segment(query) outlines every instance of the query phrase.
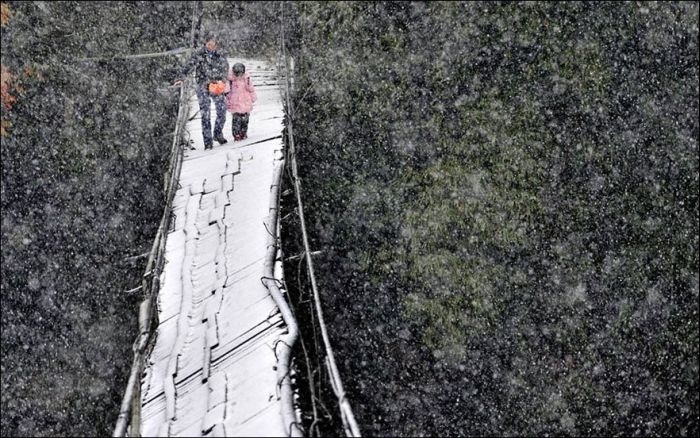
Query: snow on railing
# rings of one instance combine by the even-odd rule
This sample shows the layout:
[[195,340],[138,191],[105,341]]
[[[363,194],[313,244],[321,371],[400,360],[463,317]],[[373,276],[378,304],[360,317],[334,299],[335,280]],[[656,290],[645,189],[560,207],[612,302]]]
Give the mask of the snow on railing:
[[352,409],[346,396],[331,346],[324,319],[317,287],[305,223],[301,193],[301,187],[297,169],[295,146],[293,132],[293,108],[291,104],[291,89],[293,85],[293,73],[290,66],[294,62],[287,56],[284,29],[284,1],[280,5],[281,27],[280,33],[281,45],[281,55],[284,66],[284,77],[285,83],[284,94],[287,116],[287,131],[289,147],[289,160],[291,165],[292,175],[297,201],[298,213],[304,248],[304,255],[308,269],[317,317],[324,345],[326,357],[326,364],[328,369],[331,386],[337,398],[345,433],[348,437],[360,437],[361,433],[354,417]]
[[294,437],[303,436],[303,432],[297,420],[294,408],[294,391],[292,385],[290,372],[291,354],[292,349],[299,335],[297,322],[278,285],[278,280],[274,275],[274,266],[279,250],[278,241],[278,216],[280,199],[279,188],[281,180],[283,167],[283,160],[279,160],[274,169],[269,208],[270,212],[266,225],[268,231],[267,252],[264,271],[265,275],[261,280],[270,293],[280,310],[289,332],[275,343],[275,351],[277,358],[277,384],[280,390],[281,412],[284,424],[288,426],[289,436]]
[[187,79],[180,90],[179,108],[169,166],[166,176],[166,206],[151,250],[142,281],[142,288],[145,297],[139,308],[139,333],[133,347],[134,357],[131,371],[121,406],[113,436],[122,437],[126,435],[127,427],[131,425],[131,436],[139,436],[138,430],[140,422],[140,383],[139,378],[151,339],[152,330],[158,324],[150,324],[155,316],[154,303],[159,287],[160,272],[164,261],[162,255],[164,251],[166,241],[165,237],[171,218],[170,212],[181,167],[183,150],[181,140],[188,110],[187,99],[191,85],[191,79]]
[[[141,398],[140,379],[147,351],[152,345],[152,333],[157,324],[151,324],[157,316],[154,305],[159,288],[160,273],[164,264],[163,255],[165,248],[166,235],[171,219],[170,211],[176,190],[183,158],[182,135],[187,120],[188,110],[188,99],[193,83],[192,78],[187,78],[181,86],[178,105],[178,112],[170,155],[170,159],[165,183],[166,191],[165,197],[166,203],[160,225],[157,231],[142,280],[142,287],[144,298],[139,307],[139,334],[133,345],[134,357],[131,370],[115,427],[112,437],[123,437],[127,435],[127,429],[131,426],[129,436],[139,436]],[[198,8],[196,3],[193,8],[193,14],[191,34],[193,42],[199,24],[198,15]]]

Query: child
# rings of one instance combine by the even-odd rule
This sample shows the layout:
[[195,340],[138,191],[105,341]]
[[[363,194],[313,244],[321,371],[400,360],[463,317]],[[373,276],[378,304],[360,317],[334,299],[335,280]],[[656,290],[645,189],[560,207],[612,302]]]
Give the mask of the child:
[[240,63],[236,63],[232,67],[228,74],[228,79],[230,83],[230,90],[227,96],[226,102],[228,110],[232,113],[232,130],[235,141],[239,141],[247,138],[247,133],[249,117],[253,104],[257,98],[255,89],[248,74],[245,73],[245,66]]

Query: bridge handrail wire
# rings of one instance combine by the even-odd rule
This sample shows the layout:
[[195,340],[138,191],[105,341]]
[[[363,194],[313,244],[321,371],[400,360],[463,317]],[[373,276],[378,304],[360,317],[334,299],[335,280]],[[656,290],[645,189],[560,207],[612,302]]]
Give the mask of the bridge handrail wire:
[[267,243],[267,253],[265,261],[264,276],[261,280],[264,285],[269,291],[280,311],[287,326],[288,333],[277,341],[274,348],[277,359],[277,385],[279,389],[279,395],[281,402],[281,412],[283,421],[291,437],[303,436],[303,432],[295,414],[294,405],[294,392],[290,372],[291,355],[292,349],[299,335],[298,325],[290,307],[285,300],[279,287],[278,281],[274,276],[274,267],[278,254],[279,249],[277,233],[272,233],[270,229],[278,230],[278,216],[280,201],[280,194],[279,189],[283,167],[283,163],[281,159],[275,166],[269,206],[269,214],[266,226],[268,230]]
[[[154,304],[159,288],[160,275],[164,262],[163,256],[167,237],[166,233],[171,219],[170,213],[179,178],[183,156],[182,137],[188,114],[188,100],[193,83],[192,78],[188,77],[181,86],[178,105],[178,111],[171,149],[169,163],[164,182],[166,203],[159,227],[156,234],[142,280],[142,287],[144,298],[139,307],[139,333],[133,347],[134,355],[131,370],[112,437],[123,437],[127,435],[127,429],[131,426],[130,436],[140,436],[140,422],[141,390],[139,377],[143,371],[144,361],[149,347],[152,343],[152,335],[157,324],[157,315]],[[190,40],[194,46],[195,35],[200,22],[197,18],[202,2],[193,2],[193,12],[191,34]]]
[[287,110],[287,133],[289,145],[289,159],[292,171],[292,175],[297,201],[298,213],[302,235],[305,256],[314,299],[315,308],[324,345],[328,370],[332,388],[338,400],[342,420],[346,436],[360,438],[361,434],[353,413],[352,409],[346,396],[331,346],[325,323],[321,306],[319,293],[317,288],[303,211],[303,205],[301,197],[301,184],[298,175],[295,146],[293,132],[293,123],[294,113],[290,96],[290,81],[292,73],[290,70],[289,59],[286,52],[286,45],[284,29],[284,1],[280,5],[281,12],[280,17],[281,52],[285,68],[285,86],[284,90]]

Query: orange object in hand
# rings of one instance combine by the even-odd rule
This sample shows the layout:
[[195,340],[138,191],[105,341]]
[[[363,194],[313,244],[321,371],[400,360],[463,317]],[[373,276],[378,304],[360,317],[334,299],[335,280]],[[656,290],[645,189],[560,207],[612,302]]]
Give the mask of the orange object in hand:
[[208,89],[210,94],[215,95],[219,95],[225,92],[225,84],[222,80],[217,82],[213,82],[208,85]]

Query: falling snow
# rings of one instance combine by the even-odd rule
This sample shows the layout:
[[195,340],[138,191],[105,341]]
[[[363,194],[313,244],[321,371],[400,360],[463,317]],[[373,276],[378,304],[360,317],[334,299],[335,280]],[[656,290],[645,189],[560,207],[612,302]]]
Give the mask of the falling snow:
[[[200,28],[219,31],[226,55],[278,58],[282,26],[295,67],[293,120],[304,207],[321,298],[339,370],[361,431],[366,436],[641,435],[698,435],[699,312],[698,3],[422,2],[205,2]],[[140,294],[124,292],[139,285],[164,206],[163,184],[177,111],[177,88],[170,86],[185,59],[181,54],[129,59],[128,55],[161,53],[190,46],[192,2],[38,2],[2,2],[2,414],[1,436],[104,436],[112,433],[132,361]],[[307,276],[301,250],[296,198],[288,193],[282,198],[282,234],[290,301],[307,320],[300,323],[309,351],[315,342]],[[306,428],[312,423],[310,396],[300,391]],[[321,434],[337,434],[337,418],[319,420]],[[306,365],[297,350],[298,386],[306,386]],[[330,387],[317,394],[337,417]]]

